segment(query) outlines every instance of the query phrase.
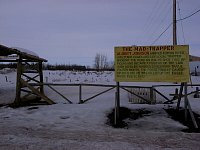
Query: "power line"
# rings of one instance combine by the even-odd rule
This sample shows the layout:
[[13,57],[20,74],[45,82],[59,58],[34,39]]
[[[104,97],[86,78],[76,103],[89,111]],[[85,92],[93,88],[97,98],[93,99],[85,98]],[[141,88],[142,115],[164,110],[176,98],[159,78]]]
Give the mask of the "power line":
[[157,37],[151,45],[152,45],[156,44],[154,43],[157,42],[164,33],[171,27],[172,23],[170,23],[167,27],[158,37],[158,39]]
[[178,19],[177,22],[187,19],[191,17],[199,12],[200,12],[200,9],[196,11],[190,15],[185,17],[181,19]]
[[[166,19],[168,19],[167,16],[168,16],[170,11],[172,8],[172,6],[168,8],[164,15],[159,24],[157,24],[157,27],[156,25],[153,31],[152,31],[150,35],[154,35],[158,29],[160,27],[164,25],[165,24],[163,24]],[[166,8],[166,4],[165,7],[163,8]],[[168,2],[168,4],[169,4],[169,3]]]
[[147,20],[144,26],[146,31],[146,27],[150,27],[148,26],[150,25],[153,18],[153,13],[154,15],[155,10],[157,10],[157,5],[158,7],[159,0],[157,0],[154,6],[151,10],[151,11],[148,16],[147,19]]
[[[160,9],[158,9],[162,3],[160,0],[156,0],[153,2],[155,2],[152,9],[151,8],[151,12],[149,13],[145,23],[143,27],[143,31],[144,33],[148,32],[146,33],[150,32],[150,30],[153,25],[153,22],[155,21],[153,21],[155,17],[154,18],[155,14],[158,14],[158,10]],[[146,35],[145,38],[147,38]]]
[[[169,6],[169,2],[167,1],[161,2],[163,1],[158,1],[160,2],[156,11],[152,19],[151,20],[151,24],[149,24],[149,29],[147,31],[147,35],[151,35],[155,33],[159,27],[160,26],[162,26],[163,21],[166,19],[168,18],[166,16],[164,19],[161,17],[165,16],[165,11],[168,16],[167,10],[168,12],[168,9],[165,9]],[[150,38],[151,37],[148,37],[148,41]]]
[[[164,33],[171,27],[172,23],[170,23],[167,27],[158,37],[158,38],[155,39],[151,45],[152,45],[156,44],[154,43],[157,42]],[[200,9],[191,14],[181,19],[176,20],[177,22],[187,19],[191,17],[199,12],[200,12]]]

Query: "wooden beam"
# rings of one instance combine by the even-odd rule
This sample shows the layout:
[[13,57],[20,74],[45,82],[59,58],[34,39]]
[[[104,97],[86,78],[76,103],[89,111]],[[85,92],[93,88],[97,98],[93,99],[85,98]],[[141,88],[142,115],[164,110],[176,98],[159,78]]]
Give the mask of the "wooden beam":
[[[26,81],[29,82],[34,79],[38,77],[40,75],[36,75],[33,77],[31,77]],[[36,79],[36,81],[37,81],[37,80]]]
[[28,84],[25,80],[21,79],[21,83],[26,86],[34,93],[39,96],[49,104],[55,104],[55,102],[54,102],[42,93],[39,92],[41,91],[39,91],[32,86]]
[[22,92],[25,92],[31,94],[35,94],[33,92],[25,89],[21,89]]
[[[29,62],[25,62],[26,65],[28,65],[30,67],[30,69],[32,69],[35,70],[35,72],[37,72],[38,73],[39,72],[39,64],[38,63],[40,63],[40,62],[34,62],[38,64],[37,66],[38,66],[38,68],[31,68],[34,67],[31,64],[29,64]],[[42,62],[41,62],[42,63]],[[35,65],[36,65],[36,64]]]
[[84,103],[98,96],[111,90],[115,88],[116,87],[112,87],[108,89],[93,96],[85,100],[82,100],[83,104]]
[[189,111],[193,124],[196,129],[198,129],[198,126],[193,113],[192,110],[191,106],[187,97],[187,102]]
[[[20,90],[27,93],[29,93],[20,98],[23,100],[32,95],[37,95],[31,91],[25,90],[26,89],[22,89]],[[37,87],[37,89],[38,89],[38,88]]]
[[49,85],[47,86],[52,89],[52,90],[58,94],[63,98],[69,102],[71,105],[72,103],[72,102],[62,94],[55,89]]
[[[42,62],[39,62],[38,67],[39,77],[40,83],[43,83],[43,75]],[[44,86],[42,85],[40,85],[40,92],[43,93],[44,93]]]
[[179,110],[180,106],[181,99],[183,95],[182,93],[183,91],[184,83],[181,83],[180,89],[179,92],[178,100],[176,109]]
[[133,92],[128,90],[125,88],[121,87],[122,89],[140,98],[146,102],[150,104],[152,103],[148,100],[138,95]]
[[171,101],[171,100],[164,95],[156,89],[154,87],[154,91],[163,97],[168,101],[166,102]]
[[21,80],[22,71],[22,67],[21,56],[18,60],[17,67],[17,72],[16,87],[16,95],[14,103],[15,106],[19,106],[21,101],[20,99],[21,95],[21,87],[22,89]]
[[[31,80],[34,81],[38,83],[39,83],[41,82],[37,80],[33,77],[31,77],[23,73],[22,75],[28,78],[29,80],[28,79],[28,83],[30,79]],[[38,76],[38,75],[37,74],[37,76]]]

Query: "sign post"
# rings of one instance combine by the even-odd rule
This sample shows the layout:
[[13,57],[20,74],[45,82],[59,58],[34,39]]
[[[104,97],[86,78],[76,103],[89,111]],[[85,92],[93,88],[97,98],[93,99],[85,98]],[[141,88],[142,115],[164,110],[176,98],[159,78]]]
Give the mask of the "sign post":
[[120,91],[119,82],[116,82],[116,87],[115,102],[115,119],[114,117],[115,121],[114,123],[116,127],[117,126],[119,125],[119,120],[120,116],[118,115],[120,115],[119,110],[120,112]]

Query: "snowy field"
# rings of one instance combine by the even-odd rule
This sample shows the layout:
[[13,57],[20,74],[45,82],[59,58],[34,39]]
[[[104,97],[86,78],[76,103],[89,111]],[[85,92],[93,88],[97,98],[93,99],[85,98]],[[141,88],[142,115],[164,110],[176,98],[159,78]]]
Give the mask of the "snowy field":
[[[76,149],[92,150],[96,149],[99,150],[154,149],[200,149],[200,133],[187,133],[180,131],[187,128],[187,127],[171,119],[163,109],[173,106],[176,106],[176,103],[168,105],[160,103],[165,101],[161,96],[156,95],[156,100],[159,104],[154,105],[142,104],[130,104],[128,98],[128,93],[122,89],[120,94],[121,102],[121,106],[133,109],[137,109],[139,108],[151,111],[151,113],[143,117],[136,120],[126,120],[129,124],[128,128],[114,128],[106,124],[108,113],[114,108],[115,102],[115,89],[114,89],[91,100],[83,104],[78,104],[79,100],[79,95],[78,91],[79,87],[54,87],[74,103],[70,104],[56,93],[49,88],[45,86],[45,94],[57,104],[51,105],[30,106],[14,109],[6,106],[0,107],[0,149],[5,150],[17,150],[26,149],[35,150],[40,149],[49,150],[78,150]],[[114,84],[114,72],[105,72],[101,73],[93,72],[54,71],[53,71],[44,71],[44,81],[48,83],[68,83],[72,84],[77,83],[100,84]],[[16,72],[8,72],[4,70],[0,72],[0,104],[4,104],[11,103],[15,97]],[[82,98],[85,99],[109,88],[86,86],[84,86],[82,90]],[[175,87],[158,87],[156,89],[172,100],[172,96],[168,95],[174,93]],[[200,114],[200,99],[194,99],[192,94],[189,98],[193,111],[194,111]],[[164,84],[174,84],[172,83],[121,83],[121,85],[135,85],[148,86]],[[200,77],[192,77],[192,83],[200,84]],[[190,91],[194,91],[196,87],[188,87]]]

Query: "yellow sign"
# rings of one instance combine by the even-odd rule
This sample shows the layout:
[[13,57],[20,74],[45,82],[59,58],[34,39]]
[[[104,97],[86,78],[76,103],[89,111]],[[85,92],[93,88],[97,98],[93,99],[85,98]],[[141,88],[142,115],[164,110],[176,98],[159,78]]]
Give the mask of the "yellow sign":
[[189,45],[168,45],[166,46],[141,46],[119,47],[115,47],[115,80],[118,82],[136,82],[134,81],[141,82],[189,82]]

